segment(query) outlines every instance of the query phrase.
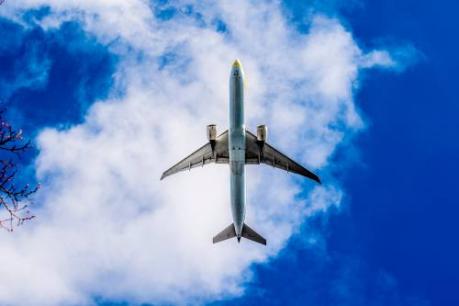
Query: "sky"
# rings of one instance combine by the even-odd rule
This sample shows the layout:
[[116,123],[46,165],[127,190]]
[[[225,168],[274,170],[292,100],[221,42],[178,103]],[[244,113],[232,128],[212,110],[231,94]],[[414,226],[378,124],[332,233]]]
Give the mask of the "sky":
[[[21,160],[23,179],[42,184],[34,198],[33,213],[38,217],[9,233],[0,233],[0,305],[255,305],[458,305],[459,275],[456,213],[455,174],[459,170],[458,110],[455,72],[458,67],[456,2],[332,0],[317,1],[134,1],[7,0],[0,7],[0,100],[11,123],[32,139],[36,148]],[[247,223],[268,240],[267,248],[250,242],[211,244],[211,238],[231,222],[227,168],[217,164],[158,181],[162,171],[206,142],[205,125],[214,122],[221,133],[228,127],[228,78],[233,59],[240,58],[247,77],[246,116],[248,130],[262,123],[269,125],[269,142],[320,175],[322,186],[265,166],[247,168]]]

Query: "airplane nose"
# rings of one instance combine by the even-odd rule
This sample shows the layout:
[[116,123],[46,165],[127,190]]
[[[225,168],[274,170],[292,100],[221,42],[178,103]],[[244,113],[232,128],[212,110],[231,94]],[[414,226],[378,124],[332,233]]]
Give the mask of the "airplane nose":
[[232,64],[233,68],[240,68],[242,66],[240,61],[238,60],[240,59],[236,59],[233,64],[233,66]]

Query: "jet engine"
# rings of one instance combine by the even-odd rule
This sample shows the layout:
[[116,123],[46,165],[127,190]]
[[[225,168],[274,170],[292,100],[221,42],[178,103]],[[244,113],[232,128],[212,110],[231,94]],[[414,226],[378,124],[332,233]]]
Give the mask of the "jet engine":
[[266,142],[267,138],[267,136],[268,130],[266,125],[259,125],[257,128],[257,141],[260,143],[264,144]]
[[207,137],[211,146],[212,152],[213,156],[215,152],[216,139],[217,137],[217,128],[215,124],[211,124],[207,126]]
[[211,124],[207,126],[207,137],[209,141],[216,141],[217,135],[217,128],[215,124]]
[[263,157],[264,145],[267,139],[267,132],[268,134],[267,126],[265,125],[261,125],[257,126],[257,142],[259,150],[259,154],[258,156],[259,162],[260,164],[260,159]]

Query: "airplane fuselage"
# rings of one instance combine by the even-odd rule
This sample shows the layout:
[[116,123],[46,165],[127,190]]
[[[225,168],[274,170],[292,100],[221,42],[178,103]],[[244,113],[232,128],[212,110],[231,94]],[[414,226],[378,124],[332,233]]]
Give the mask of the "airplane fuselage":
[[245,217],[246,186],[245,181],[245,159],[246,139],[244,119],[244,75],[240,61],[235,61],[232,67],[229,88],[229,141],[230,184],[230,192],[232,215],[235,229],[238,240],[240,239]]

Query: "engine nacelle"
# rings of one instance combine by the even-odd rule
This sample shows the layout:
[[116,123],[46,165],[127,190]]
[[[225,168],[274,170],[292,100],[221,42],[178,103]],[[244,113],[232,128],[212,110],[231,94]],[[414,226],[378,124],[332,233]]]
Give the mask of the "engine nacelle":
[[267,139],[268,133],[268,129],[266,125],[259,125],[257,128],[257,141],[261,143],[265,143]]
[[207,126],[207,137],[211,146],[213,157],[215,154],[215,150],[217,134],[217,128],[215,124],[211,124]]
[[207,137],[210,142],[215,142],[217,137],[217,128],[215,124],[211,124],[207,126]]

